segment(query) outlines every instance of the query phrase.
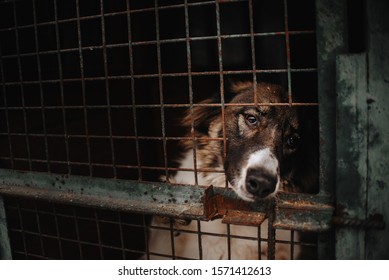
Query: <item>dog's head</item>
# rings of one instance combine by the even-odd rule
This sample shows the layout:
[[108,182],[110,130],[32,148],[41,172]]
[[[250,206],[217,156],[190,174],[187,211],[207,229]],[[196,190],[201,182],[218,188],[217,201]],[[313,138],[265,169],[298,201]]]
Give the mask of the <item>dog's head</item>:
[[[227,178],[232,187],[239,196],[247,200],[255,200],[259,198],[264,198],[277,192],[282,179],[289,171],[286,164],[298,150],[300,141],[298,116],[295,109],[287,105],[271,105],[271,103],[283,103],[288,101],[287,96],[281,87],[271,84],[259,83],[256,89],[257,103],[269,103],[269,105],[262,105],[228,106],[225,111],[227,144],[227,153],[225,163],[225,169]],[[236,94],[230,103],[252,103],[254,99],[254,89],[252,83],[235,85],[232,89]]]
[[[228,103],[243,104],[236,106],[225,106],[224,114],[225,124],[225,135],[227,139],[226,154],[224,165],[225,171],[229,184],[241,198],[250,201],[262,199],[275,194],[280,187],[281,180],[289,175],[292,171],[292,162],[298,152],[300,143],[299,122],[296,110],[286,104],[282,105],[274,105],[270,103],[288,103],[287,93],[279,86],[265,83],[258,83],[254,95],[254,87],[252,83],[238,83],[231,87],[232,98]],[[223,137],[223,128],[221,110],[210,107],[197,107],[193,113],[196,133],[206,135],[210,137]],[[254,105],[254,96],[256,94],[257,106]],[[223,154],[222,146],[219,152]]]

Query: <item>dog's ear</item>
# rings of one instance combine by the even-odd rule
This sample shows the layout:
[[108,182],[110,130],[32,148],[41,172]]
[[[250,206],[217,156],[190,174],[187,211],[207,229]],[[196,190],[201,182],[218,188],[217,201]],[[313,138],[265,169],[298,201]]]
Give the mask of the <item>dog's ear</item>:
[[[192,119],[193,121],[194,127],[196,134],[203,135],[208,135],[210,125],[216,118],[221,117],[221,98],[220,94],[216,94],[210,98],[204,100],[193,107],[193,110],[189,109],[186,111],[184,119],[182,121],[182,125],[190,130],[192,127]],[[244,82],[230,81],[226,83],[226,87],[224,91],[224,104],[229,103],[237,93],[247,90],[251,89],[253,85],[251,82]]]
[[249,90],[253,90],[254,85],[253,82],[249,81],[230,81],[229,84],[229,90],[226,92],[229,92],[235,94],[245,91]]
[[208,135],[209,126],[217,117],[221,115],[221,111],[220,100],[216,96],[211,98],[204,100],[192,108],[194,109],[187,109],[185,116],[182,121],[182,125],[190,130],[191,130],[193,121],[193,126],[196,134],[204,135]]

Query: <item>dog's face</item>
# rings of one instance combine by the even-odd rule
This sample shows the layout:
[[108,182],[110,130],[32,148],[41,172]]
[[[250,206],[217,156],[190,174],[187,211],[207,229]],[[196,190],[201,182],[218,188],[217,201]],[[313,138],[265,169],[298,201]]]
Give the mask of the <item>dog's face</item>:
[[[298,115],[295,109],[287,104],[288,100],[287,94],[280,86],[264,83],[258,84],[256,90],[257,105],[254,105],[254,92],[252,82],[233,84],[231,89],[233,98],[228,103],[242,104],[242,106],[225,106],[225,134],[227,141],[224,165],[225,173],[230,186],[244,200],[253,201],[274,195],[280,187],[282,179],[291,178],[298,161],[300,139]],[[218,138],[223,137],[223,127],[220,107],[201,107],[194,107],[193,114],[189,111],[182,124],[190,129],[193,120],[196,137],[205,137]],[[223,160],[224,149],[221,142],[211,141],[199,141],[196,148],[202,151],[202,160],[208,168],[219,167]],[[202,103],[217,103],[217,100],[209,99]],[[192,148],[192,141],[187,142],[188,148]],[[283,105],[272,105],[271,103],[283,103]]]
[[[297,152],[300,139],[298,118],[295,109],[287,105],[275,106],[271,105],[227,106],[225,110],[225,125],[227,141],[227,147],[225,165],[225,171],[229,184],[241,198],[250,201],[265,198],[276,193],[279,188],[281,179],[289,172],[288,162]],[[257,103],[278,103],[287,102],[287,96],[280,86],[261,83],[256,88]],[[253,85],[249,83],[234,85],[233,90],[237,93],[230,103],[253,103],[254,98]]]

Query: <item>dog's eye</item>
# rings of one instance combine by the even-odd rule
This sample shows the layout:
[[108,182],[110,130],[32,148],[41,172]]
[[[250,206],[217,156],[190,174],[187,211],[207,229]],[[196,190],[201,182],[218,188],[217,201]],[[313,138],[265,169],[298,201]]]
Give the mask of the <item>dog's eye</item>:
[[257,118],[255,116],[247,114],[248,115],[245,115],[246,122],[250,125],[255,125],[257,122]]
[[292,136],[291,136],[287,138],[286,143],[288,148],[291,149],[296,149],[298,145],[300,140],[298,136],[296,135]]

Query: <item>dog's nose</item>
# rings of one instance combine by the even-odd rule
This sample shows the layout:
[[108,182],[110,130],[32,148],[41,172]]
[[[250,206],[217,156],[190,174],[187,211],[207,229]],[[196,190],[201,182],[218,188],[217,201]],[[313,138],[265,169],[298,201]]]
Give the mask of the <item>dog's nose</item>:
[[278,180],[277,176],[269,174],[270,173],[263,169],[253,168],[247,169],[246,182],[246,188],[248,192],[260,198],[264,198],[266,197],[275,191]]

